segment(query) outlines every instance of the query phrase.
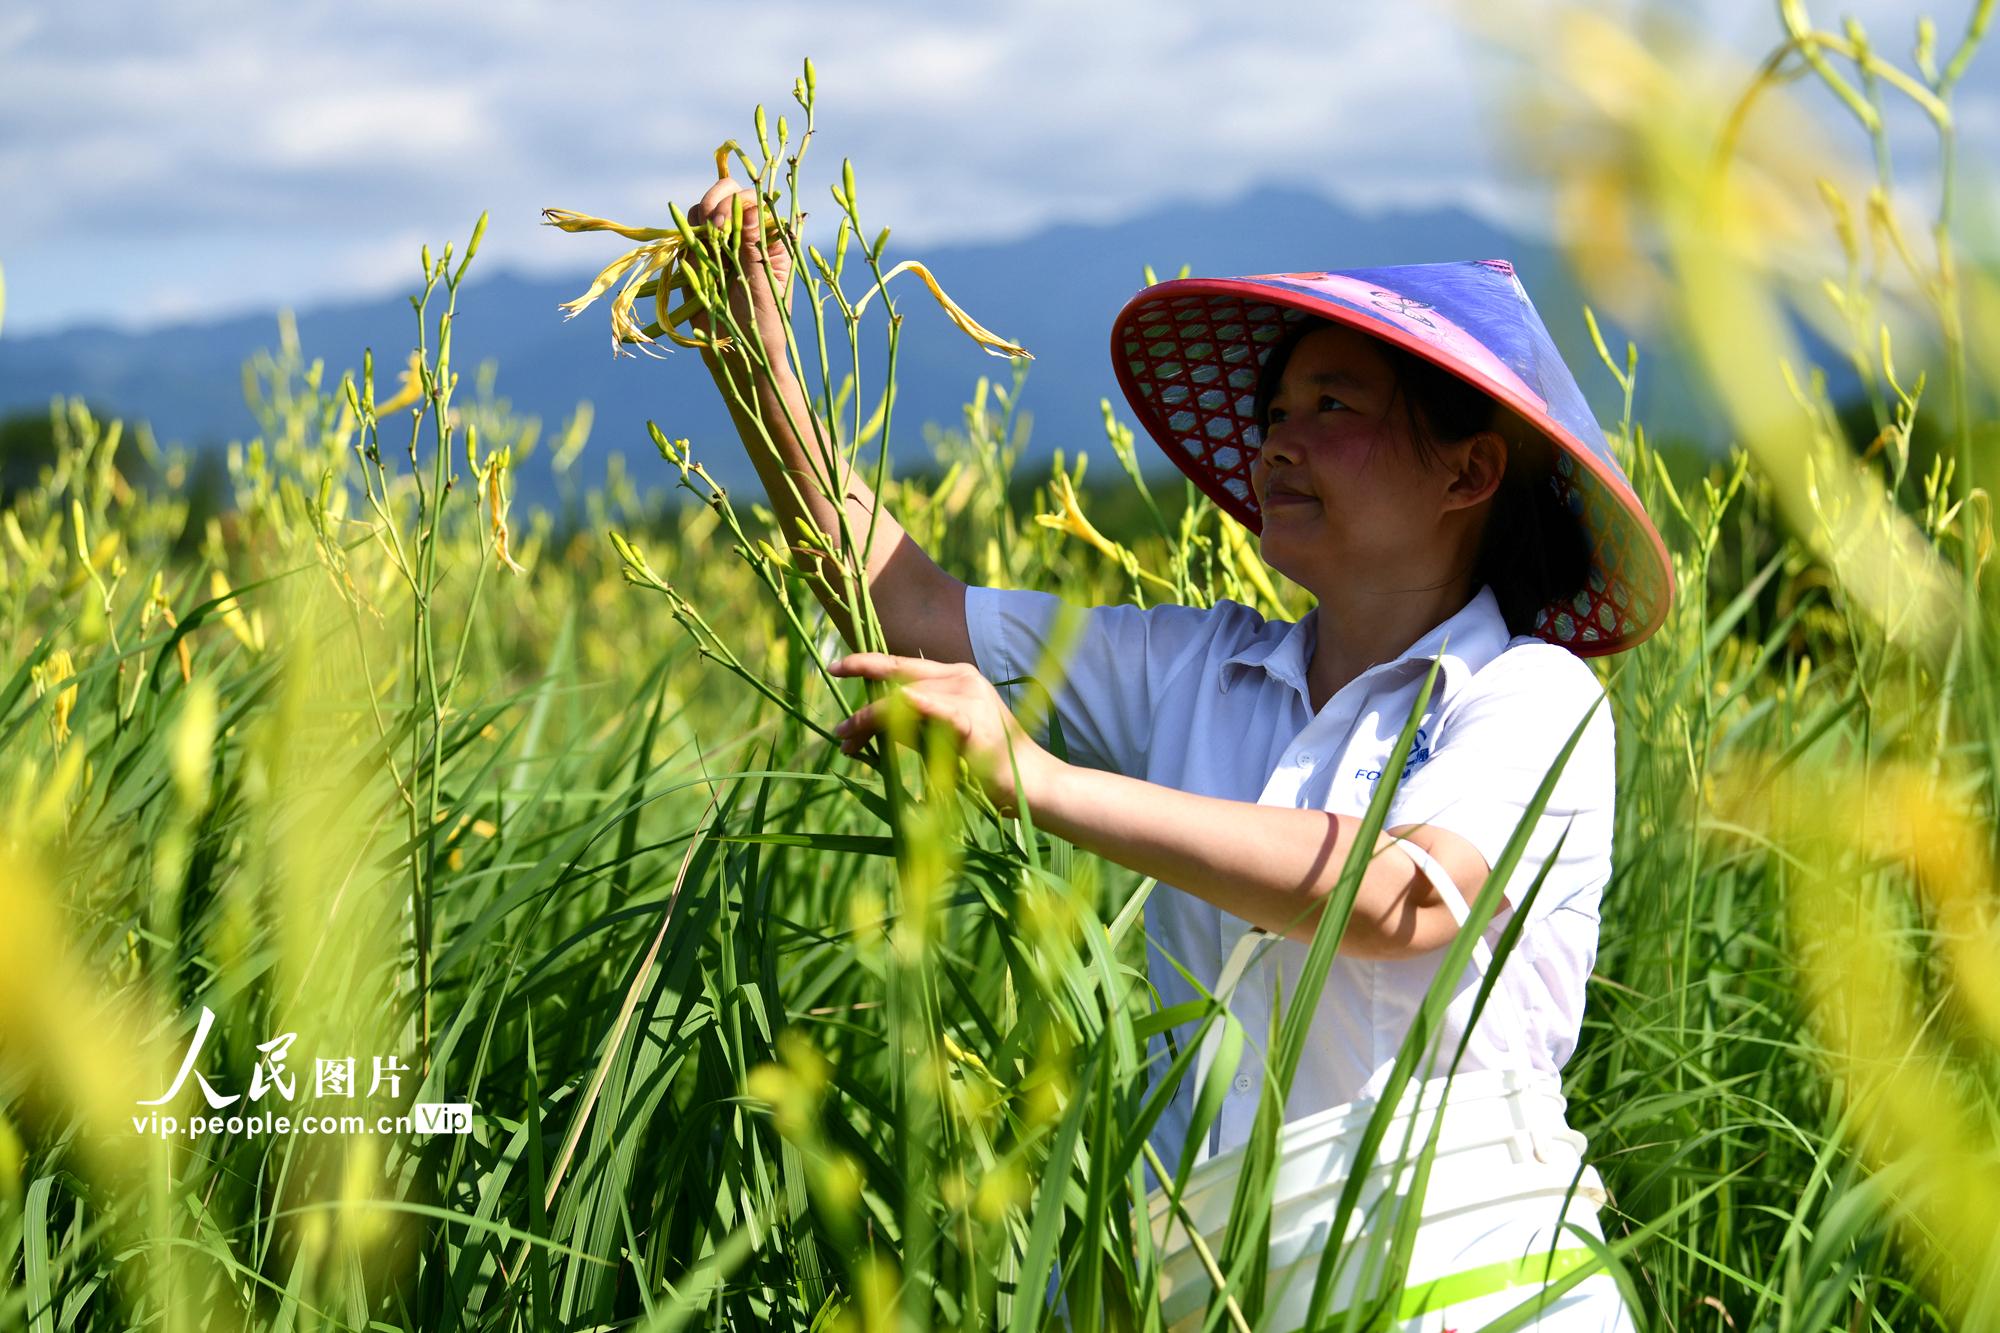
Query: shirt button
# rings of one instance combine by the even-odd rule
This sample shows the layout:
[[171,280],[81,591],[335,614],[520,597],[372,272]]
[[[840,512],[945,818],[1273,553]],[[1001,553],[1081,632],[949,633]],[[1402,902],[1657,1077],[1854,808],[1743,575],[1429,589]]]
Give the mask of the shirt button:
[[1240,1093],[1248,1093],[1252,1087],[1252,1079],[1247,1075],[1239,1074],[1234,1081],[1234,1089]]

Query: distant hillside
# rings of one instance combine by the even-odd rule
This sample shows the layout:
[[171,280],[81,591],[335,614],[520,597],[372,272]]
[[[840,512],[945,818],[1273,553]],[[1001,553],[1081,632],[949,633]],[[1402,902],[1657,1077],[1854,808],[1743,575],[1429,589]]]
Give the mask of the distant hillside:
[[[1187,262],[1195,273],[1225,274],[1498,257],[1512,260],[1603,417],[1616,413],[1615,386],[1592,353],[1576,296],[1552,253],[1453,209],[1365,216],[1297,190],[1261,189],[1228,204],[1176,205],[1108,226],[1061,225],[1007,244],[931,248],[919,253],[950,294],[985,324],[1035,353],[1021,406],[1035,418],[1028,464],[1041,469],[1056,447],[1104,452],[1099,398],[1121,402],[1107,353],[1110,320],[1152,267],[1165,278]],[[457,354],[462,373],[489,357],[498,363],[496,392],[555,432],[581,398],[593,402],[596,426],[579,469],[587,482],[598,477],[609,451],[623,452],[641,479],[666,479],[643,430],[649,416],[673,435],[690,437],[712,473],[727,486],[762,493],[695,354],[613,359],[603,302],[567,323],[555,307],[578,294],[615,248],[595,237],[577,239],[578,275],[554,281],[476,268],[459,298]],[[86,328],[0,341],[0,413],[44,407],[54,393],[79,394],[117,413],[149,419],[161,440],[213,445],[255,433],[242,393],[242,362],[278,339],[274,314],[126,333]],[[1008,363],[984,353],[950,325],[914,278],[905,274],[891,289],[904,313],[892,447],[898,466],[930,459],[923,423],[954,423],[978,375],[1008,381]],[[299,311],[297,321],[306,358],[325,358],[330,379],[374,348],[379,388],[399,368],[414,339],[414,315],[402,295]],[[1655,358],[1642,400],[1657,429],[1663,409],[1686,421],[1686,402],[1663,358]],[[879,312],[870,309],[862,379],[870,395],[880,391],[883,345]],[[546,502],[555,494],[544,448],[522,480],[527,498]],[[1173,466],[1153,449],[1146,466],[1170,477]],[[907,257],[892,242],[887,260]]]

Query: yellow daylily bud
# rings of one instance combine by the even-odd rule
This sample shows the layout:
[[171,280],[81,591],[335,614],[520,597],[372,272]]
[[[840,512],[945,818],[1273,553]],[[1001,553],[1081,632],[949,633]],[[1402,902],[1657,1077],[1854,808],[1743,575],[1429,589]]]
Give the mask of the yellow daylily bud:
[[9,509],[0,514],[0,531],[4,531],[5,538],[20,559],[27,563],[35,563],[35,554],[28,545],[13,510]]
[[190,688],[186,695],[182,714],[173,731],[171,751],[171,769],[174,785],[183,810],[196,811],[206,806],[218,710],[214,688],[205,677],[203,682]]
[[220,613],[225,626],[245,648],[260,652],[263,647],[260,624],[254,625],[246,617],[221,570],[212,570],[210,580],[211,597],[218,600],[229,599],[229,604]]

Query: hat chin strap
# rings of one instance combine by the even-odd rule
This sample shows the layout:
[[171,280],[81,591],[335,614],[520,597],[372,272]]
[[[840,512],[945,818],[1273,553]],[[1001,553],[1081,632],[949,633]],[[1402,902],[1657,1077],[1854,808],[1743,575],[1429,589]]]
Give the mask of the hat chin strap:
[[[1391,844],[1399,844],[1439,894],[1458,927],[1463,927],[1469,916],[1469,902],[1444,867],[1427,850],[1405,838],[1389,834]],[[1277,940],[1277,935],[1253,925],[1242,934],[1226,961],[1212,994],[1218,1001],[1227,1004],[1246,971],[1260,942]],[[1197,1090],[1204,1085],[1220,1044],[1223,1028],[1215,1023],[1204,1036],[1197,1058],[1194,1085]],[[1492,952],[1484,937],[1475,941],[1471,957],[1481,976],[1491,968]],[[1208,1159],[1215,1131],[1213,1126],[1196,1151],[1196,1164]]]

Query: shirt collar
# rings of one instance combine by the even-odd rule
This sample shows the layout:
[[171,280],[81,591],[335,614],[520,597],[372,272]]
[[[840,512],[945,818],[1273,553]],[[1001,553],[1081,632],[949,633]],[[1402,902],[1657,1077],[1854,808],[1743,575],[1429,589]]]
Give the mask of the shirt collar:
[[[1438,624],[1393,659],[1363,671],[1362,677],[1401,667],[1405,663],[1440,661],[1437,697],[1440,701],[1465,683],[1476,672],[1500,654],[1511,637],[1490,585],[1484,585],[1464,607]],[[1303,698],[1311,698],[1306,679],[1307,658],[1317,634],[1318,606],[1276,636],[1262,635],[1224,660],[1219,668],[1220,688],[1226,693],[1241,672],[1260,666],[1272,677],[1294,688]]]

